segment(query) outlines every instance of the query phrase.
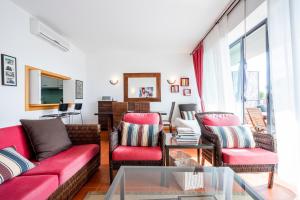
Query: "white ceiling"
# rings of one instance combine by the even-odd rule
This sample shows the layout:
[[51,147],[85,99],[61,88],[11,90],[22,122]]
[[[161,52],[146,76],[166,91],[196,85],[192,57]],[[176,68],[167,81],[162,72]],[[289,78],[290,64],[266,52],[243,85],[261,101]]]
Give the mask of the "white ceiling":
[[230,1],[231,0],[11,0],[67,38],[80,48],[87,53],[91,53],[105,50],[150,52],[189,53],[213,23]]

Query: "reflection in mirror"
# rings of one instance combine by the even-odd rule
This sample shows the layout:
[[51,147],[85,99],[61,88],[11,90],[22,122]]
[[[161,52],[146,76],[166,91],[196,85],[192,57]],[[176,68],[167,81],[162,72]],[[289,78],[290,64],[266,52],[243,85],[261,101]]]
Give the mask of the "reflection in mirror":
[[156,78],[148,77],[144,77],[146,78],[128,78],[128,89],[129,87],[128,96],[130,98],[153,98],[157,97],[156,90]]
[[62,102],[63,98],[63,81],[62,79],[58,79],[51,77],[43,75],[41,77],[41,103],[44,104],[54,104]]

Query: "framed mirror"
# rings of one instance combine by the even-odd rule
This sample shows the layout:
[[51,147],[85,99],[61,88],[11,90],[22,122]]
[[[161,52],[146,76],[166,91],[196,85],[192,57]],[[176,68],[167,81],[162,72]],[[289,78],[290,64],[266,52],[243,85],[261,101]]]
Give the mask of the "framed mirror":
[[138,101],[136,102],[141,101],[160,102],[161,100],[161,74],[159,73],[125,73],[123,74],[124,86],[124,102]]

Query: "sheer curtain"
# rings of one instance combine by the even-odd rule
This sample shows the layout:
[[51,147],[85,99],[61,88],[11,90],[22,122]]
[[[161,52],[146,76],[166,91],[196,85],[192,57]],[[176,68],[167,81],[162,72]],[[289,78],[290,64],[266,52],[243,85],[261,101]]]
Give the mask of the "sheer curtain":
[[229,51],[229,45],[227,39],[227,17],[224,17],[213,29],[205,39],[204,42],[203,72],[203,99],[205,106],[206,111],[227,111],[234,112],[234,102],[233,87],[232,83],[230,66]]
[[278,170],[278,175],[279,179],[290,185],[299,193],[300,173],[299,174],[300,164],[300,81],[300,54],[299,56],[300,41],[299,19],[300,4],[299,0],[268,0],[268,28],[270,48],[271,79],[273,94],[273,99],[278,150],[279,161]]

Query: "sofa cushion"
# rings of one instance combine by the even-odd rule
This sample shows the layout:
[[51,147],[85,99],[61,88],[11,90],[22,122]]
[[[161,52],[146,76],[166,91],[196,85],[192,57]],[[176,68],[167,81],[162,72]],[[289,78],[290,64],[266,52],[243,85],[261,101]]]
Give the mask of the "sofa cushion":
[[112,156],[112,160],[117,161],[121,161],[125,160],[129,161],[142,160],[149,160],[158,161],[162,159],[162,152],[160,147],[141,147],[123,146],[119,146],[113,151]]
[[0,150],[0,184],[4,183],[4,182],[17,176],[35,167],[36,166],[16,151],[14,147],[7,147],[5,148]]
[[261,164],[277,164],[278,162],[278,158],[276,153],[260,148],[246,148],[242,149],[222,149],[222,158],[224,163],[232,165],[242,165]]
[[42,175],[49,174],[58,175],[59,179],[59,183],[60,185],[64,183],[78,171],[94,157],[99,151],[99,145],[93,144],[87,144],[85,145],[77,145],[56,155],[37,163],[38,166],[31,170],[23,174],[23,176],[38,175]]
[[206,126],[206,125],[211,126],[236,126],[241,125],[241,123],[239,117],[235,115],[231,114],[211,114],[203,116],[202,120],[202,124]]
[[121,124],[121,131],[122,129],[121,136],[122,134],[121,141],[121,145],[128,146],[157,146],[158,144],[158,140],[159,134],[162,129],[162,126],[158,124],[135,124],[129,123],[122,121]]
[[160,115],[157,113],[126,113],[123,117],[123,121],[130,123],[137,124],[159,124],[160,122]]
[[69,148],[72,144],[70,138],[69,140],[68,134],[66,128],[61,119],[57,118],[56,119],[38,120],[20,120],[23,126],[32,146],[36,159],[40,161],[44,159],[52,156],[64,150]]
[[3,128],[0,129],[0,149],[2,149],[6,147],[13,146],[16,148],[17,152],[21,154],[23,156],[28,159],[30,159],[31,156],[30,145],[28,142],[26,135],[24,132],[23,127],[20,125],[16,126],[15,126]]
[[195,117],[196,111],[181,111],[181,115],[184,120],[195,120]]
[[253,135],[249,127],[247,126],[207,126],[211,131],[212,133],[217,135],[220,141],[221,147],[224,148],[254,148],[256,145],[254,140]]
[[5,183],[0,186],[0,199],[11,200],[34,200],[32,199],[46,200],[58,187],[58,176],[54,175],[39,175],[37,176],[20,176],[13,179]]

